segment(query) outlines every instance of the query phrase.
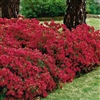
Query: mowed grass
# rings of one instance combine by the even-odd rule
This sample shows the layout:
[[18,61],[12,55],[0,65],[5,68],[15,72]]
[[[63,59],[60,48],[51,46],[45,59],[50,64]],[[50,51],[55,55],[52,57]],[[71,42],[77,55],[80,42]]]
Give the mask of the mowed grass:
[[93,71],[80,77],[81,78],[77,78],[71,83],[66,83],[63,87],[62,89],[59,89],[54,92],[49,94],[47,98],[41,99],[44,100],[100,100],[100,67],[98,68],[97,68]]
[[87,18],[86,21],[87,24],[91,26],[94,26],[95,30],[100,30],[100,18]]

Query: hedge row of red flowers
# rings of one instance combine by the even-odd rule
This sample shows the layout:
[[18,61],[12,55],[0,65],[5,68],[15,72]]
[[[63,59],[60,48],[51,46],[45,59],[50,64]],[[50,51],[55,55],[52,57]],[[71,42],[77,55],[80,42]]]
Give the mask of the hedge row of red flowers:
[[32,100],[36,97],[39,96],[46,97],[48,94],[48,92],[52,91],[58,87],[61,83],[69,82],[73,80],[78,74],[87,72],[93,69],[94,69],[95,66],[100,65],[100,31],[94,31],[93,27],[88,26],[84,24],[83,25],[79,25],[76,29],[72,29],[71,33],[63,24],[59,24],[52,21],[50,23],[46,22],[42,25],[38,20],[34,19],[28,20],[30,19],[2,19],[1,17],[0,22],[0,88],[2,88],[2,92],[6,93],[6,97],[5,100]]

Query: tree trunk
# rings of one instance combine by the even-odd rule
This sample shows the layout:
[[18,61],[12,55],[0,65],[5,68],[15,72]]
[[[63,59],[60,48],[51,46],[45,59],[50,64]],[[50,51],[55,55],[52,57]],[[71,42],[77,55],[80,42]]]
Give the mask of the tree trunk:
[[19,12],[19,8],[20,0],[1,0],[0,3],[1,12],[0,10],[1,14],[1,17],[4,18],[16,18]]
[[71,28],[76,28],[77,25],[84,23],[87,23],[85,22],[86,18],[86,8],[85,10],[86,4],[86,0],[67,0],[66,5],[67,3],[66,15],[65,13],[64,20],[64,24],[65,24],[67,28],[71,30]]
[[1,6],[0,8],[0,19],[2,17]]

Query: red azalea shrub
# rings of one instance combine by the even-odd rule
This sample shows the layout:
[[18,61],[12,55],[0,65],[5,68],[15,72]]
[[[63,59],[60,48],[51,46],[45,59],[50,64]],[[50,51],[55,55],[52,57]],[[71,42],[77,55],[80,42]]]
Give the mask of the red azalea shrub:
[[38,20],[34,19],[28,20],[30,19],[2,19],[1,17],[0,22],[0,88],[6,89],[5,90],[6,96],[6,100],[15,100],[19,99],[20,100],[24,99],[27,100],[31,100],[38,96],[46,97],[48,94],[48,92],[52,91],[57,88],[60,84],[61,83],[69,82],[73,80],[75,76],[76,76],[80,73],[88,72],[89,71],[93,69],[96,65],[100,65],[100,31],[94,31],[93,27],[88,26],[84,24],[83,25],[79,25],[76,29],[74,29],[70,32],[63,24],[59,24],[52,21],[50,23],[46,22],[42,25]]

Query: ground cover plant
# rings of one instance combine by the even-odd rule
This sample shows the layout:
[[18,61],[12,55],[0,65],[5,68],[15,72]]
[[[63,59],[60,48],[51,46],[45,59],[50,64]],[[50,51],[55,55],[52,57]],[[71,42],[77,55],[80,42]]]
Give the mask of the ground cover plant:
[[70,31],[62,24],[56,23],[53,21],[49,22],[51,23],[46,22],[42,25],[38,20],[34,19],[2,19],[1,17],[0,22],[0,88],[0,92],[6,95],[5,100],[33,100],[38,96],[45,97],[49,94],[48,93],[58,88],[58,87],[62,88],[62,83],[71,82],[76,77],[88,72],[92,70],[97,66],[100,65],[100,30],[94,31],[94,28],[87,25],[86,24],[80,25],[75,29],[72,29],[72,31]]

